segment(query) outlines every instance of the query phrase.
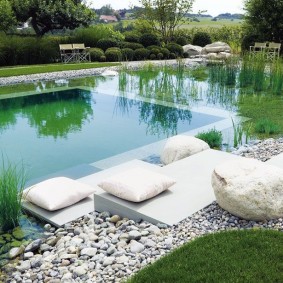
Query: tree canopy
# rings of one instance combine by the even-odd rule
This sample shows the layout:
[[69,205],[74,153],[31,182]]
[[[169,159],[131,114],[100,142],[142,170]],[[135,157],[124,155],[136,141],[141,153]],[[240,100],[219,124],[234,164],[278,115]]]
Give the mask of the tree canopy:
[[0,0],[0,8],[1,6],[0,13],[0,30],[6,32],[12,29],[16,24],[16,19],[13,12],[11,4],[9,1],[10,0]]
[[81,1],[77,0],[9,0],[13,11],[16,18],[18,22],[25,22],[29,20],[35,32],[39,36],[41,36],[48,32],[53,30],[58,29],[66,28],[73,29],[82,25],[85,26],[89,24],[93,19],[95,14]]
[[175,29],[180,25],[186,20],[185,16],[191,11],[194,0],[139,0],[143,8],[142,10],[142,16],[155,30],[161,34],[162,38],[166,41],[170,41],[173,37]]
[[246,28],[248,29],[249,33],[259,35],[262,40],[279,42],[283,41],[283,0],[245,0],[244,7],[246,12],[245,19]]

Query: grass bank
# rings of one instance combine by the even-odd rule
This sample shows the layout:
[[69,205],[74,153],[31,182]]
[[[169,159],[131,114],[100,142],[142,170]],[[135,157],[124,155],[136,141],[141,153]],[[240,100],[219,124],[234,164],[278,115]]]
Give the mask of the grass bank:
[[0,68],[0,77],[18,76],[23,75],[27,75],[43,73],[54,72],[62,71],[77,70],[85,69],[98,68],[104,67],[117,66],[121,64],[119,63],[99,63],[93,62],[95,63],[88,63],[66,64],[52,64],[36,65],[24,66],[8,67]]
[[147,267],[142,270],[127,282],[130,283],[135,283],[139,282],[156,283],[160,282],[164,283],[205,282],[229,282],[233,283],[238,282],[283,282],[283,250],[282,246],[283,238],[283,233],[278,231],[258,229],[260,230],[237,230],[226,232],[221,232],[207,235],[199,238],[183,246]]

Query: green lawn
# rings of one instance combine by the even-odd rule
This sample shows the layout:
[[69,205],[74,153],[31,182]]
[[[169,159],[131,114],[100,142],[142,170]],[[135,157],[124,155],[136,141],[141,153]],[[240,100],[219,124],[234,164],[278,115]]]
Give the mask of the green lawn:
[[63,63],[55,64],[33,65],[28,66],[24,66],[6,67],[0,68],[0,77],[7,77],[12,76],[27,75],[41,73],[55,72],[59,71],[76,70],[85,69],[96,68],[114,66],[120,65],[120,63],[100,63],[94,62],[96,63],[87,63],[65,64],[61,64]]
[[283,282],[283,233],[278,231],[259,229],[257,230],[237,230],[226,232],[221,232],[207,235],[199,238],[179,248],[142,270],[127,282],[130,283],[167,283],[173,283],[215,282],[219,283],[223,282],[228,283],[247,282],[251,283],[256,282]]

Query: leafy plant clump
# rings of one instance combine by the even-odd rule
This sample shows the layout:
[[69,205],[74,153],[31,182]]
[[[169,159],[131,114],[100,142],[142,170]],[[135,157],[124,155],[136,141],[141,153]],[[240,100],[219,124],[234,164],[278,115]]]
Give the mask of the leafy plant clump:
[[22,194],[26,181],[26,175],[23,166],[15,165],[7,161],[5,162],[3,157],[2,166],[0,169],[0,223],[0,227],[3,231],[7,231],[19,225],[19,218],[21,214],[21,206]]
[[202,132],[197,134],[196,137],[208,143],[211,148],[219,148],[221,147],[223,138],[222,135],[221,131],[217,131],[216,129],[212,129],[206,132]]
[[255,132],[269,135],[271,134],[275,134],[279,133],[279,126],[270,120],[263,118],[265,119],[260,119],[255,125]]

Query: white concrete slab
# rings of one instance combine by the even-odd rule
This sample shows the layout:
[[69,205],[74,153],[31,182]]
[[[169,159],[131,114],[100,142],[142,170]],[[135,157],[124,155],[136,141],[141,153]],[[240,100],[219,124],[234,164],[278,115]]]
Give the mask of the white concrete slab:
[[[241,157],[225,152],[210,149],[163,167],[156,166],[139,160],[134,160],[82,178],[78,180],[96,187],[96,192],[94,196],[95,206],[95,210],[100,211],[108,211],[113,214],[117,214],[121,216],[136,220],[144,219],[153,223],[163,223],[172,225],[177,223],[213,202],[215,198],[211,184],[211,175],[214,167],[222,162]],[[149,200],[137,204],[120,199],[105,192],[97,186],[98,182],[114,174],[138,166],[144,167],[153,171],[162,173],[175,179],[177,183],[167,191]]]

